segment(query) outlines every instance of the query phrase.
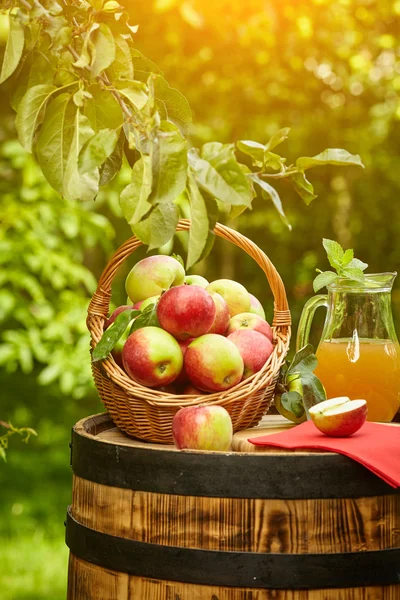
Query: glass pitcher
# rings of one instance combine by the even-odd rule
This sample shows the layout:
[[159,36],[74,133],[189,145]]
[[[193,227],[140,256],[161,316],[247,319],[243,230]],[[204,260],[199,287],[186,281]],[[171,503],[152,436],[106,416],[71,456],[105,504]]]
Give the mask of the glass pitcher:
[[324,385],[328,398],[347,396],[351,399],[364,399],[368,402],[368,421],[391,422],[400,407],[400,349],[393,322],[391,306],[391,292],[393,283],[397,273],[366,274],[364,284],[340,278],[327,286],[329,294],[313,296],[305,305],[300,320],[297,337],[297,350],[308,343],[312,319],[317,308],[324,305],[327,309],[327,313],[321,339],[316,352],[318,363],[315,373]]

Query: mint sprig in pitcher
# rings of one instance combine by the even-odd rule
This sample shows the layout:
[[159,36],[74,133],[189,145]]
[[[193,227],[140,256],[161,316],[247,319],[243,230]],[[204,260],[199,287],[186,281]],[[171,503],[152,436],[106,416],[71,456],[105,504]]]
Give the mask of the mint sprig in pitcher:
[[[324,327],[316,353],[318,364],[315,373],[325,387],[328,398],[347,396],[351,399],[366,399],[368,407],[368,421],[391,422],[400,407],[400,349],[393,322],[391,302],[391,292],[396,273],[364,274],[361,269],[354,265],[358,262],[366,269],[366,264],[352,258],[347,261],[349,273],[340,261],[346,261],[345,253],[337,243],[341,251],[336,248],[336,258],[330,256],[328,247],[328,258],[338,274],[328,271],[318,276],[319,282],[327,287],[328,294],[314,296],[305,304],[300,320],[297,337],[297,349],[305,346],[308,342],[313,317],[317,307],[326,306],[327,312]],[[324,239],[324,245],[327,250],[325,242],[336,243]]]

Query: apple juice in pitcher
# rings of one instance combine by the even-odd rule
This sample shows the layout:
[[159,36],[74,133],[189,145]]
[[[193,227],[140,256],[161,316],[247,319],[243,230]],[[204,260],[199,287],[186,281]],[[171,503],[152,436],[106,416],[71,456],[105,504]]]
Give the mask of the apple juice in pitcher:
[[368,408],[368,421],[390,422],[400,408],[400,350],[393,323],[391,307],[391,290],[396,273],[385,273],[365,276],[364,284],[346,279],[338,279],[328,286],[328,295],[315,296],[306,303],[300,321],[297,342],[299,349],[307,343],[313,315],[316,309],[322,305],[327,307],[327,314],[323,331],[316,353],[318,365],[314,372],[324,385],[328,398],[347,396],[351,399],[366,399]]

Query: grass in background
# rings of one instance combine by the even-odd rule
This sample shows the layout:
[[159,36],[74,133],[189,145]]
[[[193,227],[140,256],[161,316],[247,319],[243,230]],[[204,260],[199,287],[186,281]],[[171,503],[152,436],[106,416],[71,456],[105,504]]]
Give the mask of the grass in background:
[[0,418],[11,421],[16,426],[28,425],[36,429],[39,435],[26,445],[14,436],[11,440],[6,463],[0,462],[0,572],[1,600],[66,600],[68,552],[64,539],[65,533],[64,522],[68,505],[71,501],[72,473],[69,465],[70,457],[69,443],[71,426],[81,418],[104,410],[99,402],[93,397],[81,402],[74,401],[68,398],[52,395],[47,388],[38,388],[33,385],[34,377],[20,377],[0,376],[1,399],[0,404]]

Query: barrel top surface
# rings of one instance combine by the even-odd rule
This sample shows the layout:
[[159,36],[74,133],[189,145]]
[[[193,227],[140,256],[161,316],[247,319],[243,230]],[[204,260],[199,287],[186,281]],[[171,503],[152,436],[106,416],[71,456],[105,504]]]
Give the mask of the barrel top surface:
[[[327,455],[333,452],[324,452],[317,450],[300,450],[280,449],[275,447],[257,446],[249,442],[247,438],[275,434],[292,428],[296,426],[281,415],[265,415],[256,427],[240,431],[234,434],[230,453],[236,454],[272,454],[276,455],[285,454],[307,455],[312,454]],[[101,441],[106,443],[136,448],[176,452],[182,452],[173,445],[153,443],[143,441],[130,437],[115,426],[107,412],[83,418],[74,426],[74,430],[80,435]],[[388,423],[389,426],[400,426],[400,423]],[[215,454],[229,454],[229,452],[211,452]],[[202,452],[197,450],[185,450],[185,452]]]
[[317,498],[356,497],[400,493],[355,461],[335,452],[274,450],[261,452],[247,441],[248,437],[281,431],[294,426],[281,417],[273,415],[267,416],[258,427],[235,434],[233,450],[224,452],[190,450],[180,451],[173,446],[147,443],[132,439],[117,429],[106,413],[82,419],[73,427],[71,449],[71,467],[76,476],[98,483],[140,491],[214,497],[297,498]]

